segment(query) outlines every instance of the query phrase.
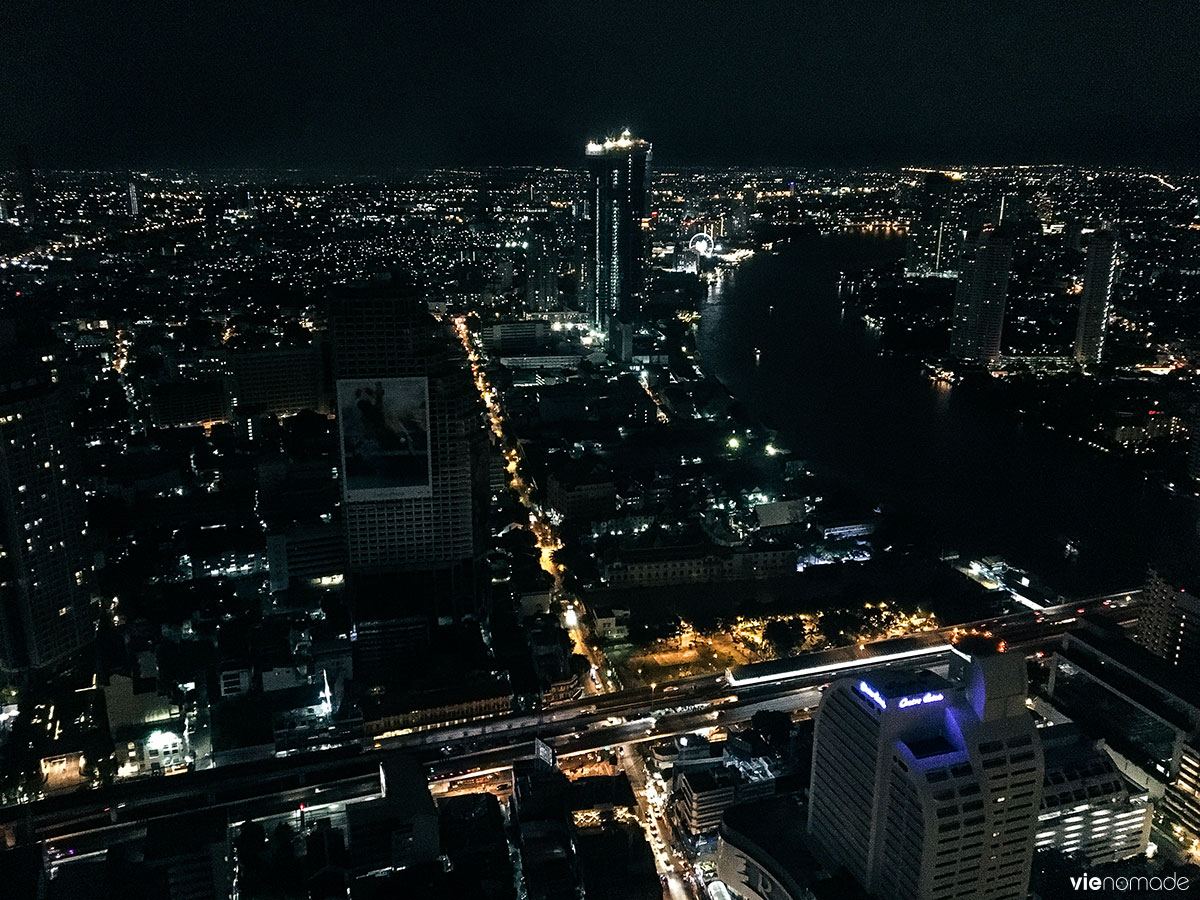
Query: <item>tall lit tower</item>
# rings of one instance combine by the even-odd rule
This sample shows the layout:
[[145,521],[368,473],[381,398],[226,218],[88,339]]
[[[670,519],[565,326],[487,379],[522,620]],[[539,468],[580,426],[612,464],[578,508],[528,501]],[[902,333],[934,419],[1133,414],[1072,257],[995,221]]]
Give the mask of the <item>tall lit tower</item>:
[[593,323],[599,328],[606,327],[614,320],[628,324],[639,314],[645,288],[647,259],[644,231],[648,226],[651,143],[632,137],[627,129],[617,138],[609,138],[602,142],[590,142],[586,148],[589,177],[589,198],[593,228],[592,235],[592,280],[594,287]]
[[93,637],[94,613],[91,594],[92,566],[88,552],[85,500],[77,482],[76,447],[68,401],[52,372],[37,359],[16,361],[8,349],[0,366],[0,670],[13,672],[40,668],[69,657]]
[[1002,227],[984,228],[979,235],[966,243],[956,293],[953,315],[951,353],[958,358],[990,363],[999,356],[1013,248],[1011,238]]
[[1087,264],[1080,301],[1078,321],[1074,349],[1074,358],[1082,364],[1100,363],[1102,359],[1116,273],[1117,251],[1116,236],[1112,231],[1096,231],[1092,236],[1087,255]]
[[885,900],[940,900],[957,896],[982,900],[1024,900],[1027,893],[1045,768],[1039,738],[1026,704],[1027,684],[1024,656],[985,650],[953,658],[949,679],[927,671],[882,673],[873,679],[848,678],[834,683],[824,694],[816,717],[808,827],[813,843],[829,868],[843,866],[870,892]]

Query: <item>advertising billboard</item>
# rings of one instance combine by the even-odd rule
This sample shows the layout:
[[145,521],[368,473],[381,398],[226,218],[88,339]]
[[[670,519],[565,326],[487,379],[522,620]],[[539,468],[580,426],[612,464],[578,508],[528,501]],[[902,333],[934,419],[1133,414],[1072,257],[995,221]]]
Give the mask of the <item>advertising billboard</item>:
[[431,463],[429,447],[429,418],[428,379],[424,377],[338,379],[337,384],[338,415],[345,497],[348,502],[427,497],[431,496]]

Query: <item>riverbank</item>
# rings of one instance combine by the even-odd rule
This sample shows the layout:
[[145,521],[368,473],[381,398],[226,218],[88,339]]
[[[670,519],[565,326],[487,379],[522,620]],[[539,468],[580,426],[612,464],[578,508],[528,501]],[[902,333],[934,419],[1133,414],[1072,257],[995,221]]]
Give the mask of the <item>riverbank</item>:
[[[1000,554],[1039,574],[1062,593],[1079,594],[1126,588],[1142,581],[1147,563],[1188,557],[1198,552],[1195,506],[1158,489],[1111,460],[1099,459],[982,406],[968,395],[915,376],[908,361],[879,355],[877,339],[845,313],[835,291],[839,273],[887,264],[903,255],[903,242],[883,235],[796,236],[748,262],[709,289],[697,340],[704,367],[759,419],[779,430],[782,441],[819,472],[832,476],[868,503],[881,503],[892,527],[928,552],[958,551],[970,555]],[[1062,546],[1069,537],[1081,550],[1076,561],[1065,558]]]

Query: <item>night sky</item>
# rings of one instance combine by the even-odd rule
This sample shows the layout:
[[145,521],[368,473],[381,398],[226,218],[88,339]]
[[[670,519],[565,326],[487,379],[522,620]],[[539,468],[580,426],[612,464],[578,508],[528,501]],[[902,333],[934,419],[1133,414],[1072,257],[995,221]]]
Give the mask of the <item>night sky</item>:
[[584,140],[627,125],[654,142],[659,164],[837,164],[1076,162],[1191,165],[1200,154],[1200,9],[1195,2],[884,3],[732,2],[402,2],[238,0],[234,2],[54,2],[3,0],[0,11],[0,168],[12,165],[12,145],[26,142],[40,167],[271,166],[375,169],[443,164],[577,164]]

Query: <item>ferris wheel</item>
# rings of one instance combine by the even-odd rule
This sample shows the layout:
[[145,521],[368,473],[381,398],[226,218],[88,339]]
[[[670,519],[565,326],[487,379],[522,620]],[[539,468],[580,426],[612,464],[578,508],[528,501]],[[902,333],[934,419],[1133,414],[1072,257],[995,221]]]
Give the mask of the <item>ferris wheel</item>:
[[715,246],[712,237],[706,233],[702,232],[692,237],[689,243],[689,248],[701,256],[711,256]]

